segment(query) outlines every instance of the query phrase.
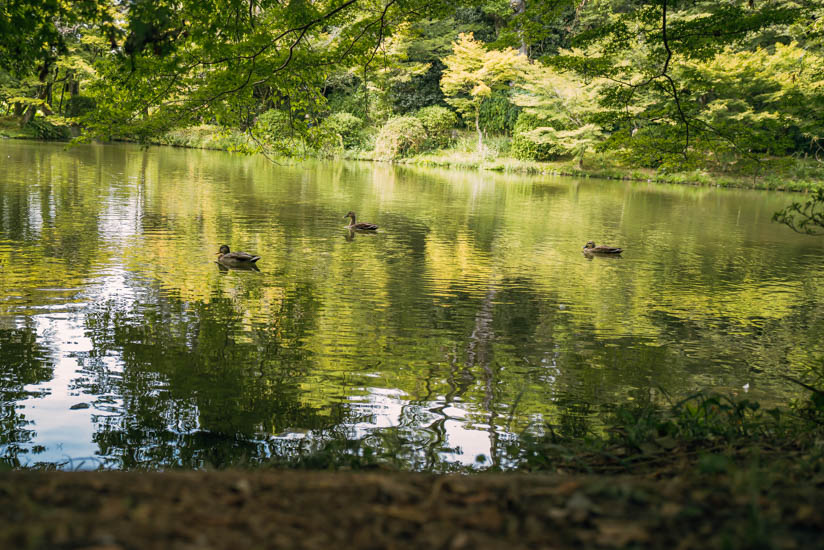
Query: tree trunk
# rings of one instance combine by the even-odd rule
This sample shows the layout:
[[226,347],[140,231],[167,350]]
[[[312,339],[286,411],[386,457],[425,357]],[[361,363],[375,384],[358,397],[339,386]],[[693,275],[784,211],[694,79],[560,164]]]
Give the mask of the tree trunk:
[[61,88],[60,99],[59,101],[58,112],[62,114],[66,114],[63,111],[63,100],[64,96],[67,86],[65,82],[64,82]]
[[479,120],[479,108],[476,108],[475,124],[478,137],[478,156],[482,156],[483,154],[482,131],[481,130]]
[[[39,79],[41,84],[39,93],[38,94],[38,99],[47,100],[51,94],[51,83],[46,84],[50,73],[51,63],[50,61],[45,61],[39,73]],[[27,125],[34,116],[39,107],[46,115],[53,114],[47,103],[44,103],[39,106],[32,105],[27,108],[23,114],[20,125],[22,127]]]
[[582,153],[578,156],[578,160],[577,165],[578,169],[583,169],[584,165],[584,154]]
[[[516,16],[524,14],[526,9],[526,0],[510,0],[510,7],[514,12]],[[529,55],[528,54],[528,47],[525,40],[524,35],[522,30],[518,30],[518,34],[520,39],[521,44],[519,48],[519,53],[525,56]]]

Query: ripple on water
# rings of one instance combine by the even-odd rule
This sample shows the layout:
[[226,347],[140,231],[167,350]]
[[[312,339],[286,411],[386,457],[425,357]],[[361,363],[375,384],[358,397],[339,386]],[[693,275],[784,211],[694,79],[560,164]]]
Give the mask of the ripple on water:
[[[92,404],[93,411],[62,414],[31,416],[23,445],[43,445],[53,457],[67,438],[77,437],[83,456],[99,451],[115,467],[203,464],[202,459],[255,459],[295,450],[272,434],[295,433],[319,446],[331,432],[380,442],[418,469],[437,461],[463,462],[501,450],[500,443],[550,422],[574,428],[597,415],[601,403],[627,401],[661,388],[676,396],[702,389],[727,389],[785,401],[793,392],[779,376],[820,363],[824,244],[782,231],[764,215],[788,203],[779,195],[503,175],[339,163],[275,166],[256,159],[201,151],[79,146],[68,151],[48,145],[0,143],[17,158],[0,166],[0,339],[0,352],[17,362],[22,345],[37,359],[6,387],[46,388]],[[221,271],[214,261],[218,244],[261,254],[260,272]],[[341,216],[350,209],[382,227],[376,234],[348,234]],[[580,248],[589,239],[626,248],[621,258],[584,257]],[[43,429],[52,420],[68,423],[65,428]]]

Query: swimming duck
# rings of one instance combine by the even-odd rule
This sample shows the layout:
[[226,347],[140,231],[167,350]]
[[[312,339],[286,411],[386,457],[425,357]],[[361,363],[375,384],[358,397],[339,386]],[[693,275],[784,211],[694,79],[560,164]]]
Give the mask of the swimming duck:
[[588,241],[583,248],[583,252],[586,254],[621,254],[622,250],[621,248],[602,245],[596,246],[595,241]]
[[378,229],[378,226],[374,224],[361,222],[356,222],[356,216],[354,212],[350,210],[343,218],[351,218],[351,223],[346,227],[350,229],[363,230],[374,230]]
[[217,261],[221,264],[232,267],[254,266],[256,261],[260,260],[260,256],[250,254],[243,252],[230,252],[229,246],[225,245],[221,245],[219,249]]

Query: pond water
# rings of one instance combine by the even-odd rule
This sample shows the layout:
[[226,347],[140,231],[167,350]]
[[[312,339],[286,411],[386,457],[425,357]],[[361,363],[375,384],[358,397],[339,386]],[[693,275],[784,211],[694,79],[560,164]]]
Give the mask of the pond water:
[[[447,469],[455,465],[506,466],[504,449],[526,432],[552,428],[574,434],[596,429],[603,405],[711,390],[747,394],[767,405],[783,404],[797,393],[780,375],[800,375],[824,362],[824,240],[798,235],[770,220],[772,213],[798,197],[789,194],[407,168],[380,164],[324,162],[288,166],[219,152],[115,145],[74,146],[0,140],[0,458],[11,465],[53,463],[65,468],[170,468],[267,462],[335,442],[360,442],[345,448],[390,455],[413,469]],[[262,255],[259,272],[220,269],[214,255],[221,244]],[[621,258],[586,258],[580,248],[588,240],[625,247]],[[343,215],[350,210],[381,227],[376,234],[349,234]]]

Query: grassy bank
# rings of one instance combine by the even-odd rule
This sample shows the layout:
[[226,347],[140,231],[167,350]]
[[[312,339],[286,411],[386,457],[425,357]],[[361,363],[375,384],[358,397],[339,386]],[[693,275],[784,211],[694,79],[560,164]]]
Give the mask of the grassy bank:
[[668,172],[625,165],[606,154],[587,154],[581,167],[575,159],[562,159],[544,162],[526,161],[503,156],[480,156],[472,152],[452,150],[426,153],[398,160],[399,163],[448,168],[487,170],[515,173],[561,175],[571,177],[647,181],[662,183],[802,192],[824,186],[824,164],[811,159],[771,159],[763,162],[756,173],[714,172],[704,169],[675,172]]
[[7,117],[0,117],[0,138],[23,139],[36,139],[37,137],[32,128],[20,126],[19,119],[16,117],[5,116]]
[[[731,169],[723,172],[704,169],[672,172],[632,166],[607,153],[588,153],[581,165],[577,159],[567,158],[543,162],[516,159],[510,156],[510,139],[502,136],[488,138],[480,155],[474,134],[464,132],[449,148],[426,151],[395,159],[391,162],[420,166],[530,174],[546,174],[585,178],[648,181],[660,183],[804,192],[824,186],[824,164],[814,159],[780,158],[766,159],[744,170]],[[261,147],[245,133],[212,125],[201,125],[194,127],[177,129],[150,139],[149,144],[244,153],[249,155]],[[18,120],[12,117],[0,118],[0,137],[38,140],[37,132],[30,126],[21,129]],[[323,157],[373,161],[386,161],[375,157],[375,150],[323,148]],[[310,146],[301,149],[309,156],[316,155]]]
[[[802,192],[824,186],[824,164],[813,159],[780,158],[764,160],[756,167],[757,171],[748,170],[744,173],[734,171],[718,172],[701,169],[677,172],[671,172],[630,166],[620,161],[613,155],[602,153],[587,154],[581,167],[577,159],[569,158],[543,162],[516,159],[509,155],[509,138],[502,136],[489,138],[482,154],[478,153],[475,134],[467,133],[460,136],[451,148],[428,151],[393,160],[399,164],[472,170],[485,170],[511,173],[560,175],[583,178],[649,181],[662,183],[791,191]],[[253,150],[258,146],[245,133],[204,125],[196,127],[172,131],[151,142],[156,144],[242,152]],[[334,150],[324,149],[325,156],[355,160],[380,161],[373,150]]]

